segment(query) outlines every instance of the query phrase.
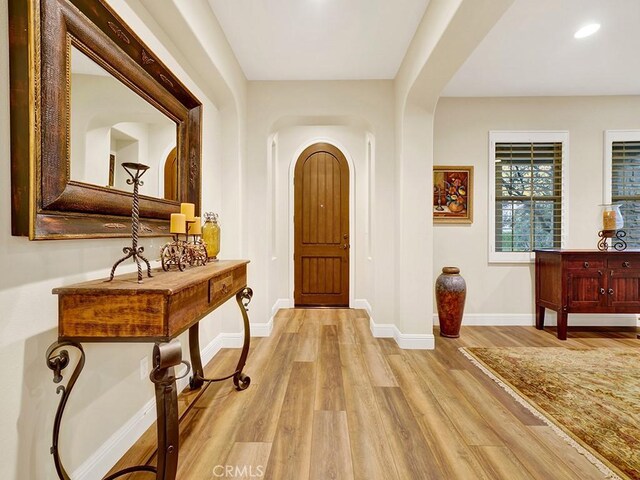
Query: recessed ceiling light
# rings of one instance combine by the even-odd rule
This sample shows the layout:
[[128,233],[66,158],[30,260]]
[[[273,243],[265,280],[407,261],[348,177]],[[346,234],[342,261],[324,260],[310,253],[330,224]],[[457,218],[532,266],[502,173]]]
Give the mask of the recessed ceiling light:
[[600,28],[600,24],[596,23],[592,23],[582,27],[574,34],[574,38],[579,39],[587,37],[597,32]]

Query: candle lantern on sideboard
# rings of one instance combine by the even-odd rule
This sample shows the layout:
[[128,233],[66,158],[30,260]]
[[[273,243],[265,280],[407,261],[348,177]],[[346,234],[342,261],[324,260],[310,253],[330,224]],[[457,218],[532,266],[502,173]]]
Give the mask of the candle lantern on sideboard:
[[205,215],[206,222],[202,228],[202,237],[205,244],[209,261],[218,261],[217,257],[220,251],[220,226],[218,220],[218,214],[211,212],[207,212]]
[[[202,231],[201,230],[200,217],[195,216],[195,208],[194,204],[186,203],[181,203],[181,213],[177,213],[171,214],[170,232],[173,236],[173,240],[162,247],[161,252],[161,261],[163,270],[168,271],[175,267],[182,272],[187,266],[201,266],[206,264],[207,260],[207,254],[205,246],[201,238]],[[184,240],[180,237],[184,234]]]
[[[603,204],[601,207],[602,229],[598,234],[600,239],[597,246],[600,251],[606,251],[612,248],[618,251],[626,250],[627,245],[624,239],[627,233],[623,230],[624,224],[624,220],[620,208],[621,204]],[[611,245],[608,243],[611,238]]]

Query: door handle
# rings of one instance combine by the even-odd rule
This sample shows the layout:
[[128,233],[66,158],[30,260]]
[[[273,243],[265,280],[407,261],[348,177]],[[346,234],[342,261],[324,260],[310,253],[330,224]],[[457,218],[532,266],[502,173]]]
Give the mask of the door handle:
[[349,249],[350,247],[350,245],[345,243],[346,244],[343,244],[341,248],[345,250]]

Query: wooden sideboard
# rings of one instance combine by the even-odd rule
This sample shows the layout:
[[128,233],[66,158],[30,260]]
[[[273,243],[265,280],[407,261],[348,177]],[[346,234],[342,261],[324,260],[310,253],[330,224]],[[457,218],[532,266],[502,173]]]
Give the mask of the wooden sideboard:
[[[68,398],[85,363],[85,356],[81,342],[154,342],[153,368],[149,376],[155,387],[157,414],[158,461],[156,466],[143,465],[128,468],[104,478],[110,480],[132,472],[141,471],[156,473],[156,480],[174,480],[177,470],[179,442],[177,395],[175,367],[183,363],[181,345],[174,338],[189,329],[190,356],[192,371],[190,386],[195,389],[208,382],[232,379],[238,391],[249,387],[250,378],[243,373],[250,344],[250,333],[247,309],[253,293],[247,286],[247,260],[213,262],[201,267],[193,267],[183,272],[154,269],[153,276],[138,284],[137,273],[116,276],[112,282],[102,279],[54,289],[59,298],[59,317],[58,340],[49,347],[46,355],[47,365],[54,373],[54,383],[63,381],[63,371],[70,363],[69,347],[76,348],[80,353],[79,359],[65,386],[59,386],[57,391],[61,396],[54,422],[52,453],[58,475],[63,480],[69,479],[60,456],[58,440],[62,417]],[[205,378],[200,354],[199,335],[199,321],[235,295],[244,323],[244,343],[235,371],[224,377],[212,379]]]
[[640,251],[621,251],[563,250],[536,250],[535,255],[535,286],[536,328],[543,330],[545,307],[557,312],[557,334],[559,339],[565,340],[567,336],[567,319],[569,313],[611,313],[616,314],[631,313],[640,313]]

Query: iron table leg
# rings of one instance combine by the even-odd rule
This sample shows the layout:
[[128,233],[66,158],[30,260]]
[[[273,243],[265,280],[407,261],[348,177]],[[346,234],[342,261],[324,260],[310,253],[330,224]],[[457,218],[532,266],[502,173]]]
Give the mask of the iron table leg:
[[[111,480],[135,472],[155,473],[157,480],[175,480],[178,461],[179,441],[177,393],[174,367],[182,363],[187,365],[187,375],[189,371],[189,363],[182,361],[181,347],[179,342],[155,344],[153,356],[154,368],[150,374],[150,379],[155,385],[156,404],[158,418],[157,422],[158,442],[158,467],[143,465],[126,468],[108,476],[103,480]],[[56,413],[53,430],[51,453],[53,455],[56,471],[60,480],[71,480],[63,464],[59,452],[59,436],[63,414],[69,397],[85,363],[85,354],[81,344],[70,341],[56,341],[46,351],[46,364],[54,373],[54,383],[60,383],[63,379],[63,371],[70,363],[69,351],[63,347],[72,347],[80,351],[80,357],[66,385],[57,386],[57,393],[62,395]]]
[[244,337],[242,351],[235,370],[232,374],[222,377],[210,379],[204,376],[200,352],[199,337],[199,322],[190,327],[189,333],[190,356],[193,369],[193,375],[190,379],[190,388],[195,389],[200,388],[204,383],[217,382],[232,378],[235,386],[237,390],[245,390],[250,384],[251,378],[242,372],[246,362],[250,345],[250,325],[248,315],[248,306],[253,296],[253,292],[251,288],[247,287],[236,294],[236,300],[242,314],[244,329]]
[[158,456],[156,480],[174,480],[177,473],[179,445],[179,416],[177,398],[176,377],[174,367],[183,363],[180,342],[173,342],[154,345],[153,360],[154,368],[150,374],[150,379],[155,385],[156,406],[157,414],[157,436]]

